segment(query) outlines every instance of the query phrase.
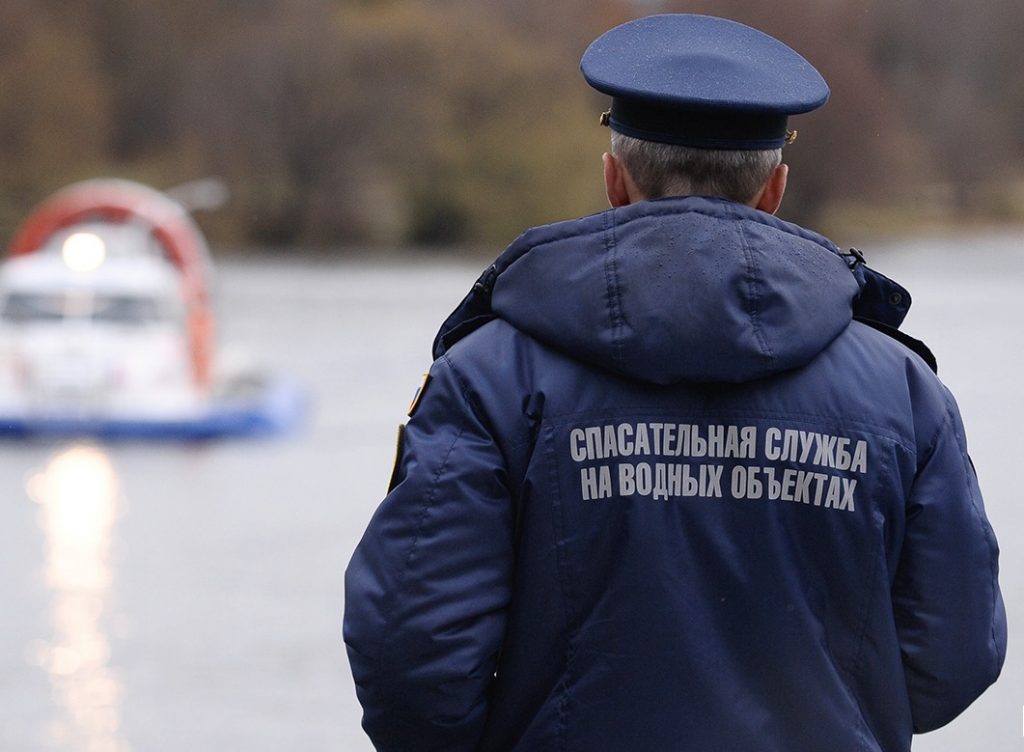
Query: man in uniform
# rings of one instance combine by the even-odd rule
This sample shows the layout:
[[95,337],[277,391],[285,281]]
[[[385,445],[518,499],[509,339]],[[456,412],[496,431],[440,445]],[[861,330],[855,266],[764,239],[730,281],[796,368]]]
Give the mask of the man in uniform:
[[966,708],[999,674],[1005,650],[1005,616],[997,580],[997,545],[986,518],[955,400],[934,374],[926,347],[896,330],[911,303],[906,291],[818,234],[774,218],[788,181],[780,150],[794,138],[787,117],[824,105],[829,90],[813,66],[781,42],[739,23],[703,16],[665,14],[614,28],[592,43],[581,63],[587,83],[611,96],[612,151],[603,158],[610,211],[527,231],[504,252],[440,329],[430,376],[405,428],[390,492],[371,521],[347,571],[345,636],[367,732],[380,750],[505,750],[805,752],[909,750],[912,735],[942,726]]

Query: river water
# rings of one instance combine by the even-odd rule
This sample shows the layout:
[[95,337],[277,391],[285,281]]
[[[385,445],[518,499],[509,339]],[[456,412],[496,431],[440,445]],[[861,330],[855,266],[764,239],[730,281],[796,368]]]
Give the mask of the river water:
[[[344,567],[388,480],[395,430],[429,361],[429,345],[436,327],[474,280],[483,264],[418,258],[404,261],[227,262],[220,265],[219,288],[223,343],[252,352],[269,368],[296,376],[308,389],[310,404],[305,424],[294,436],[196,445],[65,442],[0,443],[0,604],[0,749],[4,752],[201,752],[286,750],[352,752],[372,749],[363,735],[340,634]],[[1024,410],[1019,385],[1024,362],[1024,236],[1008,234],[918,239],[867,250],[870,263],[909,286],[916,302],[904,329],[928,341],[939,358],[942,377],[958,395],[989,510],[1003,549],[1002,582],[1011,618],[1011,642],[1024,637],[1022,510],[1016,503]],[[1001,682],[949,727],[916,741],[914,750],[1007,752],[1023,749],[1024,657],[1014,644]]]

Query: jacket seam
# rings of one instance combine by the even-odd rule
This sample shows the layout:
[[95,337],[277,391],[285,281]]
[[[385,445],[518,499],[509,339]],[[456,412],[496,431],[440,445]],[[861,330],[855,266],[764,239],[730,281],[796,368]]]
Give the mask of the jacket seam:
[[928,462],[934,453],[939,440],[947,426],[952,426],[953,420],[953,414],[950,406],[947,401],[944,407],[943,417],[926,445],[923,455],[919,457],[915,474],[920,471],[920,468]]
[[[848,673],[860,674],[869,617],[872,606],[876,598],[873,588],[869,587],[865,599],[861,621],[858,630],[858,638],[852,662]],[[843,682],[851,698],[859,709],[858,720],[861,730],[867,735],[861,738],[862,749],[867,750],[871,748],[866,740],[875,737],[866,721],[860,695],[852,689],[844,678]],[[878,540],[879,549],[874,559],[871,575],[871,583],[877,579],[884,555],[884,541]],[[883,455],[880,477],[888,477],[888,456]]]
[[[987,546],[989,555],[989,569],[991,576],[988,583],[995,583],[998,577],[998,546],[991,527],[983,517],[979,509],[971,478],[974,474],[968,455],[958,433],[955,429],[955,423],[952,405],[947,401],[947,418],[943,425],[949,425],[954,432],[954,438],[964,471],[965,485],[973,516],[981,531]],[[989,633],[991,653],[993,660],[993,671],[998,670],[999,658],[998,640],[996,634],[997,588],[991,586],[990,609],[989,615],[990,626]]]
[[604,245],[607,254],[604,266],[604,271],[607,293],[607,305],[612,337],[612,344],[614,349],[613,362],[622,363],[622,334],[624,319],[621,308],[621,300],[616,263],[616,253],[615,224],[612,212],[608,212],[605,216],[605,226],[603,231]]
[[400,599],[422,532],[429,511],[436,501],[440,477],[447,469],[453,450],[465,431],[465,418],[449,445],[442,460],[432,478],[429,490],[417,514],[416,530],[400,570],[397,574],[396,583],[382,627],[382,635],[376,663],[378,673],[383,669],[384,656],[389,640],[395,608]]
[[556,730],[556,743],[559,750],[568,749],[568,719],[572,670],[575,653],[574,647],[578,623],[570,592],[569,577],[566,562],[563,542],[565,533],[562,515],[562,499],[558,468],[558,454],[554,447],[554,437],[550,424],[545,433],[544,443],[552,491],[553,503],[557,508],[552,510],[552,520],[555,545],[555,556],[559,577],[559,586],[565,607],[566,623],[565,665],[563,672],[558,702],[558,718]]
[[741,223],[737,228],[737,232],[746,263],[748,300],[748,312],[754,333],[764,354],[769,360],[766,371],[774,371],[775,357],[769,344],[760,319],[760,299],[758,289],[757,266]]

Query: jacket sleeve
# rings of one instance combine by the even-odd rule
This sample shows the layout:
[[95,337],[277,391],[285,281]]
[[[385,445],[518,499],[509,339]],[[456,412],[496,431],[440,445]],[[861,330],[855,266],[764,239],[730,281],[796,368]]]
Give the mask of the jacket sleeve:
[[957,716],[998,677],[1006,650],[1006,617],[998,582],[998,546],[985,514],[974,468],[968,457],[963,427],[956,405],[947,397],[946,415],[920,463],[908,503],[905,538],[893,589],[893,601],[915,734],[939,728]]
[[476,748],[487,713],[487,691],[494,673],[505,624],[505,610],[509,601],[514,519],[504,462],[491,433],[470,401],[468,389],[444,357],[433,365],[430,379],[406,427],[391,490],[376,512],[346,571],[344,634],[359,699],[364,709],[363,725],[378,750],[441,750],[457,752]]

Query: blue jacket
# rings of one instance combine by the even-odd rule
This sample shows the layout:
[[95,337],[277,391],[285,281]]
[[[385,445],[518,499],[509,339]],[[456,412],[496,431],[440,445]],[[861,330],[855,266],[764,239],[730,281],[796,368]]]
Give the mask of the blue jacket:
[[376,512],[346,572],[345,637],[367,731],[380,750],[494,750],[808,752],[908,750],[912,734],[942,726],[966,708],[999,674],[1005,650],[1005,615],[997,582],[997,543],[987,522],[955,400],[914,349],[927,353],[895,330],[910,304],[907,292],[817,235],[739,204],[687,197],[646,202],[528,231],[509,247],[440,330],[429,381],[407,424],[390,492]]

